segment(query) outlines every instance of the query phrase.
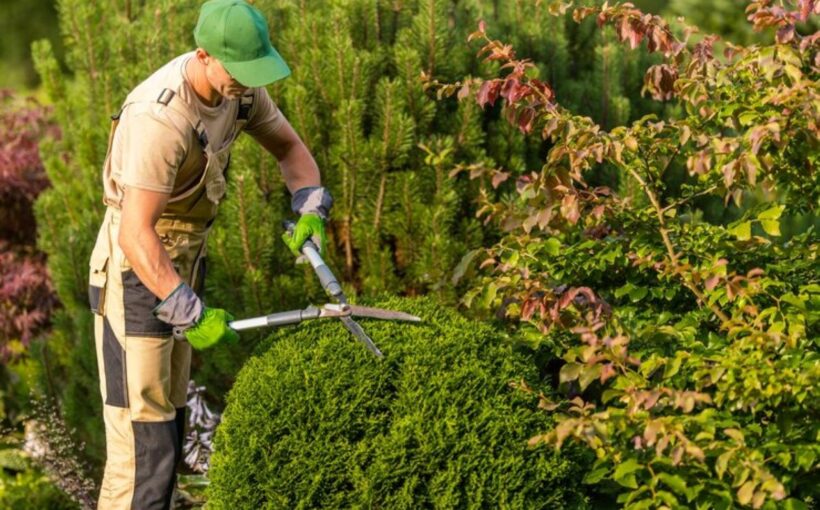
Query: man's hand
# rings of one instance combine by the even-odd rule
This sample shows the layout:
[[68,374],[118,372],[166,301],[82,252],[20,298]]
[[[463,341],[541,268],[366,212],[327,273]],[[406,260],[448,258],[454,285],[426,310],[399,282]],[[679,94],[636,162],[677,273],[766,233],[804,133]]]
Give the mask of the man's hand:
[[194,349],[204,349],[222,342],[235,343],[239,338],[239,334],[228,326],[228,322],[234,319],[226,310],[204,307],[203,303],[187,284],[181,283],[173,292],[154,309],[154,315],[159,319],[174,326],[174,337],[185,337]]
[[282,238],[285,243],[295,255],[299,257],[301,248],[305,241],[310,238],[320,251],[320,255],[324,258],[326,250],[327,238],[325,229],[324,220],[318,215],[314,213],[309,213],[301,216],[295,226],[292,235],[288,232],[282,233]]
[[231,314],[222,309],[210,308],[206,307],[199,321],[188,329],[184,331],[184,335],[193,348],[200,350],[208,348],[219,343],[227,342],[233,344],[239,340],[239,336],[237,332],[229,327],[227,323],[234,319]]
[[324,258],[326,251],[327,238],[325,228],[325,223],[334,201],[326,188],[319,186],[308,186],[296,190],[293,194],[291,202],[292,211],[301,215],[291,236],[287,232],[281,237],[295,255],[299,256],[302,245],[309,237],[319,247],[320,255]]

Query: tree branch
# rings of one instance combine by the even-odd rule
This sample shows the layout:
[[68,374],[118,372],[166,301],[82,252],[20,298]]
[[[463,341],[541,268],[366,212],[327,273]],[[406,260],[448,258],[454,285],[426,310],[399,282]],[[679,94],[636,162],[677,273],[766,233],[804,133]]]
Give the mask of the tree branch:
[[667,254],[674,269],[675,274],[679,275],[684,286],[688,288],[697,298],[701,302],[706,306],[723,322],[727,322],[731,319],[721,310],[717,306],[708,303],[705,296],[701,290],[685,277],[685,276],[679,269],[678,256],[669,236],[669,232],[665,224],[664,213],[655,194],[645,181],[634,169],[627,166],[626,169],[639,183],[650,201],[655,211],[659,221],[659,232],[667,250]]

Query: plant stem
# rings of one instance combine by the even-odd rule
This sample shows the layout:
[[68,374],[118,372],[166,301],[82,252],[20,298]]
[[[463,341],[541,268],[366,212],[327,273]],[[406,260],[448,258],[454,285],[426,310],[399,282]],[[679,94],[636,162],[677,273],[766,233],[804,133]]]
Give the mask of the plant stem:
[[665,245],[670,262],[673,267],[675,274],[679,275],[684,286],[686,287],[724,323],[729,321],[730,319],[723,311],[713,304],[708,303],[705,296],[701,290],[685,277],[683,273],[679,270],[679,265],[678,256],[669,236],[669,232],[665,223],[664,210],[661,206],[654,192],[647,184],[643,178],[631,167],[625,166],[628,172],[638,181],[652,205],[654,209],[659,222],[659,232]]

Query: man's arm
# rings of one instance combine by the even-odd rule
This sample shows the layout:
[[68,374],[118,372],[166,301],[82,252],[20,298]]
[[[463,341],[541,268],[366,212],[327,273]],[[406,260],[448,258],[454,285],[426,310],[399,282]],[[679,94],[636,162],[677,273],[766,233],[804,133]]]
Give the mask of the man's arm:
[[278,160],[282,174],[288,189],[292,193],[301,188],[312,186],[321,186],[321,180],[318,167],[314,159],[305,145],[287,120],[283,119],[281,126],[273,132],[255,138],[264,148]]
[[154,228],[170,197],[168,193],[150,191],[126,186],[122,205],[121,220],[118,238],[118,243],[134,270],[140,281],[155,295],[163,301],[183,281],[175,269]]

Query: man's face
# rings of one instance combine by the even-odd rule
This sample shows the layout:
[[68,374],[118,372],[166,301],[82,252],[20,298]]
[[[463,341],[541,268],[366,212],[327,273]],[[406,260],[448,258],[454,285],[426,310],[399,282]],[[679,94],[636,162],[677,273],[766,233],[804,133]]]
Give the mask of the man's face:
[[205,74],[208,81],[212,88],[218,92],[222,96],[228,99],[235,99],[240,97],[249,88],[244,86],[234,79],[217,59],[209,55],[205,60]]

